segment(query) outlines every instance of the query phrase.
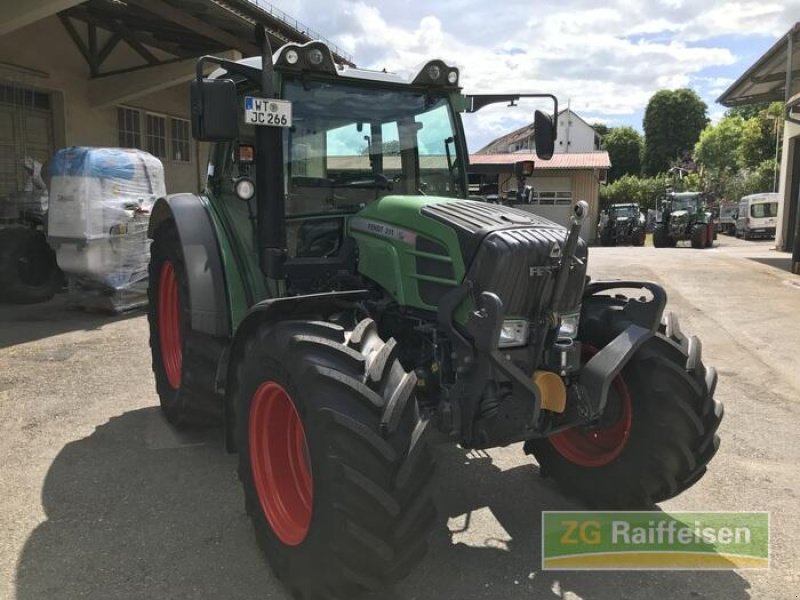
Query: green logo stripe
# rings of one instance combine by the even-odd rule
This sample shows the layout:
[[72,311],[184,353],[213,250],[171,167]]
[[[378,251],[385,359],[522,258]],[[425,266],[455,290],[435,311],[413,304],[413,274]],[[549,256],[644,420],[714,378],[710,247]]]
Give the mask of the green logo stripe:
[[542,562],[545,569],[585,568],[590,569],[684,569],[769,568],[769,514],[764,512],[747,513],[725,512],[689,512],[677,513],[649,512],[598,512],[588,511],[556,512],[544,511],[542,515]]

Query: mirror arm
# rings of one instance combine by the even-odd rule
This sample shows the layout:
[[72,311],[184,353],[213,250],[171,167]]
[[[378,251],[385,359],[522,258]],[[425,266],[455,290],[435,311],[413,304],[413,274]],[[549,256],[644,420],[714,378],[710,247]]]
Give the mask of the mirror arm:
[[473,113],[488,105],[498,103],[503,103],[508,102],[510,106],[516,106],[516,102],[522,98],[546,98],[552,100],[554,105],[553,120],[553,140],[557,135],[558,115],[559,111],[558,106],[558,101],[555,95],[543,93],[517,93],[513,94],[489,94],[465,95],[467,105],[466,112]]
[[204,72],[204,67],[208,64],[214,64],[225,70],[230,74],[235,74],[240,75],[249,81],[258,84],[261,80],[261,71],[257,69],[221,58],[209,55],[206,55],[199,58],[196,62],[196,77],[198,81],[202,81],[205,77]]

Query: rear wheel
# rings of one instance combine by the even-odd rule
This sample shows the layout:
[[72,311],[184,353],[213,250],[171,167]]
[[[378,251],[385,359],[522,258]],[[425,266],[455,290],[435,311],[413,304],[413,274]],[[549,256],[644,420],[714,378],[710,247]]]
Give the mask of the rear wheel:
[[153,371],[162,411],[169,422],[178,427],[205,425],[217,422],[221,414],[221,404],[214,395],[215,360],[209,354],[213,349],[211,344],[201,342],[191,328],[188,288],[186,277],[186,267],[177,231],[173,221],[168,221],[158,227],[154,233],[149,267],[148,316]]
[[715,239],[717,238],[716,231],[713,224],[708,224],[706,232],[706,240],[705,247],[708,248],[712,247]]
[[42,232],[20,227],[11,227],[0,231],[0,300],[20,304],[27,304],[48,301],[56,294],[63,284],[63,274],[58,267],[55,254]]
[[[717,373],[702,364],[698,339],[682,336],[673,317],[670,324],[640,348],[613,382],[606,411],[598,427],[569,430],[544,439],[528,441],[525,445],[526,453],[533,454],[539,463],[542,475],[552,477],[566,493],[593,507],[606,508],[643,508],[675,496],[695,483],[702,477],[720,442],[716,432],[723,415],[722,405],[713,398]],[[596,322],[585,325],[592,333],[584,343],[600,348],[614,338],[611,329]]]
[[246,508],[254,524],[256,538],[277,576],[297,598],[350,598],[369,590],[378,590],[405,576],[427,550],[427,535],[436,518],[430,491],[433,463],[426,433],[427,421],[420,420],[414,395],[416,376],[405,372],[396,357],[396,342],[381,340],[374,322],[367,318],[350,331],[323,321],[287,321],[260,325],[234,360],[236,368],[230,392],[236,407],[240,478],[244,489]]

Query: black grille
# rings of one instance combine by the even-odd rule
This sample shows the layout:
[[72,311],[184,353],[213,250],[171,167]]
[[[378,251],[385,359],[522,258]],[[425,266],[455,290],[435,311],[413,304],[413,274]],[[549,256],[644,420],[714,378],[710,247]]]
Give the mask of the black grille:
[[[549,302],[560,261],[560,252],[566,239],[562,228],[519,228],[493,232],[484,239],[467,275],[475,287],[476,295],[484,291],[494,292],[502,300],[507,315],[533,317],[541,314]],[[582,293],[586,270],[587,246],[581,239],[576,253],[582,264],[575,266],[570,274],[562,306],[569,308],[578,306]]]

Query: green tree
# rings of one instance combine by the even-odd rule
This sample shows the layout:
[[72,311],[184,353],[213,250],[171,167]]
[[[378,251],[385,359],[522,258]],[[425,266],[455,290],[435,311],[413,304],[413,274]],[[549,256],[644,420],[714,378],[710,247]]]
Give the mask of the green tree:
[[768,103],[760,103],[756,104],[744,105],[729,108],[726,112],[724,116],[739,116],[746,120],[758,115],[761,112],[768,108],[771,105]]
[[609,134],[613,129],[608,127],[605,123],[596,122],[589,125],[594,129],[596,133],[603,137]]
[[664,174],[656,177],[641,177],[633,175],[623,175],[614,182],[602,187],[600,191],[600,206],[604,209],[612,204],[632,202],[638,204],[641,209],[655,208],[659,200],[664,194],[668,185],[668,179]]
[[612,167],[609,171],[609,182],[613,182],[624,175],[639,175],[641,171],[641,154],[643,146],[643,140],[641,135],[631,127],[621,127],[613,129],[604,139],[602,147],[608,151]]
[[715,125],[708,125],[702,132],[694,148],[694,160],[707,171],[720,174],[726,171],[732,173],[738,171],[740,164],[740,145],[745,127],[747,122],[741,116],[725,116]]
[[764,161],[774,159],[776,147],[776,138],[780,133],[783,123],[783,108],[780,102],[765,105],[757,112],[747,119],[739,148],[741,165],[746,168],[755,169]]
[[646,175],[654,175],[666,171],[673,161],[692,151],[708,121],[707,114],[707,106],[693,90],[684,88],[675,90],[662,90],[653,95],[647,105],[644,118],[645,146],[643,158],[643,170]]

